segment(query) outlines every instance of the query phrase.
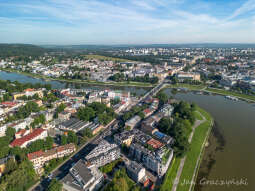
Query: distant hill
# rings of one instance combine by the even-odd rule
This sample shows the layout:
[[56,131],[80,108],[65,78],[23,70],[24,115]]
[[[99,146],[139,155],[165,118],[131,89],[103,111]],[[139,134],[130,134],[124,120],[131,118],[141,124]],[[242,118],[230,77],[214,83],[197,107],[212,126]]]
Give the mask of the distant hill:
[[185,44],[143,44],[145,45],[139,44],[129,44],[109,45],[43,45],[42,47],[46,48],[50,48],[67,50],[67,49],[72,50],[96,50],[113,49],[132,48],[255,48],[255,44],[234,43],[187,43]]
[[0,44],[0,56],[37,56],[42,55],[48,51],[47,49],[35,45],[27,44]]
[[106,49],[110,49],[116,47],[120,47],[120,45],[115,45],[117,46],[113,45],[42,45],[42,47],[50,49],[54,49],[59,50],[61,49],[66,50],[66,49],[71,50],[91,50]]

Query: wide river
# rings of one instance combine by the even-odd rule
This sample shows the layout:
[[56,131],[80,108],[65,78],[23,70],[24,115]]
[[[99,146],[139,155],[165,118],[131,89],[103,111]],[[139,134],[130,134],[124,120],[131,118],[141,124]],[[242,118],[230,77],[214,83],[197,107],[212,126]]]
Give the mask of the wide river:
[[[199,95],[191,92],[172,94],[170,89],[165,89],[165,91],[168,95],[178,99],[196,103],[198,105],[210,113],[216,121],[209,139],[209,145],[206,149],[203,158],[199,171],[195,189],[201,191],[255,191],[255,150],[253,146],[255,146],[255,104],[247,103],[243,101],[233,101],[217,95]],[[0,71],[0,79],[23,82],[40,83],[48,83],[52,84],[53,88],[59,88],[74,87],[73,84],[56,81],[46,81],[25,76],[21,74],[9,73]],[[144,94],[149,88],[121,87],[112,87],[94,86],[83,84],[80,87],[85,88],[102,89],[111,88],[129,91],[138,95]]]

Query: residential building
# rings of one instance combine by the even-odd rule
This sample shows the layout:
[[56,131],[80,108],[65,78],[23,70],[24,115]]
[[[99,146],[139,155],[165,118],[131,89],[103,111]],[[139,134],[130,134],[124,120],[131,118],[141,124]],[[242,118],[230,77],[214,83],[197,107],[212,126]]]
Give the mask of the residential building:
[[93,135],[97,134],[98,132],[104,128],[104,126],[97,123],[92,123],[85,128],[89,128],[91,131]]
[[0,128],[0,137],[6,136],[5,135],[5,133],[7,129],[7,126],[5,125],[1,125]]
[[141,117],[137,115],[128,120],[125,124],[126,127],[130,127],[130,129],[132,129],[141,121]]
[[75,118],[72,118],[68,120],[63,122],[58,125],[58,128],[62,130],[71,131],[78,132],[87,127],[92,123],[90,122],[85,122]]
[[130,131],[125,131],[119,134],[115,134],[114,136],[114,140],[116,144],[120,145],[124,144],[128,146],[130,146],[133,140],[135,135],[134,134],[132,130]]
[[41,128],[39,128],[32,131],[32,132],[23,137],[16,139],[15,140],[11,142],[10,146],[13,147],[17,146],[23,148],[27,146],[29,144],[37,140],[46,138],[47,136],[47,131]]
[[180,81],[189,80],[200,81],[200,74],[198,73],[191,73],[183,72],[179,72],[176,77],[178,77],[176,78]]
[[69,173],[61,180],[63,183],[63,190],[66,191],[94,191],[99,190],[99,188],[103,185],[103,181],[104,179],[103,175],[94,165],[88,166],[86,166],[84,162],[80,159],[69,171]]
[[157,131],[153,133],[153,136],[165,144],[172,144],[174,141],[175,140],[171,137],[159,131]]
[[161,107],[160,112],[164,114],[165,117],[171,117],[172,114],[174,110],[174,107],[172,105],[168,104],[164,104],[162,108]]
[[69,155],[75,151],[76,149],[75,145],[72,143],[69,144],[56,147],[50,150],[44,151],[42,151],[42,150],[31,153],[30,152],[27,156],[29,160],[33,163],[34,169],[37,171],[35,172],[40,172],[40,170],[44,165],[47,162],[55,158],[61,158],[65,156]]
[[43,96],[43,91],[41,90],[37,90],[29,88],[25,90],[23,91],[25,92],[19,93],[14,93],[13,95],[13,99],[15,100],[20,97],[25,96],[34,96],[36,93],[41,99]]
[[69,120],[71,116],[71,113],[64,111],[63,111],[58,114],[58,118],[64,121]]
[[145,168],[140,164],[134,161],[131,161],[129,165],[126,166],[128,176],[137,183],[141,182],[146,176],[145,172],[146,172]]
[[97,167],[103,166],[119,158],[120,156],[120,148],[115,144],[111,144],[108,142],[104,140],[102,140],[97,147],[92,150],[85,158],[88,163],[88,164],[92,164],[96,166]]
[[166,172],[171,161],[173,157],[173,150],[169,148],[165,147],[158,149],[154,151],[149,150],[140,144],[136,143],[132,143],[129,149],[129,156],[139,162],[142,162],[145,167],[154,172],[160,177],[162,177]]

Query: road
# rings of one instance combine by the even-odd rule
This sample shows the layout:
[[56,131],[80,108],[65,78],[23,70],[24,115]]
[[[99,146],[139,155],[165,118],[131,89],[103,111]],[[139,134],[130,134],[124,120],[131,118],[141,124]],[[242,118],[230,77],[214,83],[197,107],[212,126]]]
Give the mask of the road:
[[[54,170],[52,173],[52,178],[62,179],[64,177],[68,174],[70,168],[77,162],[81,159],[85,159],[83,158],[93,149],[94,149],[105,136],[109,136],[111,133],[111,131],[115,124],[119,122],[115,120],[114,122],[109,125],[106,129],[96,136],[94,137],[80,148],[65,162]],[[44,179],[40,181],[41,182],[37,184],[28,190],[30,191],[40,191],[45,190],[50,182],[48,178],[44,178]]]
[[153,96],[157,94],[165,85],[166,81],[164,80],[162,81],[156,86],[148,92],[141,98],[140,97],[139,103],[143,102],[145,100],[150,96]]
[[[96,136],[85,144],[72,155],[68,160],[58,167],[52,172],[52,178],[62,179],[64,177],[68,174],[70,168],[77,162],[81,159],[84,159],[85,156],[98,145],[99,142],[106,136],[111,134],[111,129],[119,122],[115,120],[112,124],[108,125],[108,128],[107,128],[100,134]],[[150,96],[153,96],[163,88],[165,84],[165,80],[163,80],[156,86],[148,92],[141,98],[139,100],[135,105],[141,103],[145,100]],[[50,182],[48,178],[45,178],[28,190],[30,191],[40,191],[45,190]]]

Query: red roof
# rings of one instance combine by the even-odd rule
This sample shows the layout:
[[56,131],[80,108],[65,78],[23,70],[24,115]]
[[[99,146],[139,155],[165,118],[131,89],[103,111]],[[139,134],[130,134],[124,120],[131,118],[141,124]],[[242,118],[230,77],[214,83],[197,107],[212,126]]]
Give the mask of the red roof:
[[161,142],[152,138],[153,139],[151,139],[146,143],[150,145],[155,149],[162,147],[163,145]]
[[147,114],[149,114],[151,112],[149,108],[148,108],[143,111]]
[[27,131],[24,129],[22,129],[20,130],[15,134],[23,134]]
[[10,106],[8,107],[12,106],[15,106],[16,104],[16,102],[13,102],[8,101],[0,103],[5,106]]
[[28,159],[31,160],[35,159],[36,158],[40,157],[45,153],[41,150],[31,153],[27,154]]
[[24,90],[25,92],[30,91],[34,91],[34,89],[29,88]]
[[45,131],[45,130],[41,128],[37,128],[39,129],[36,129],[31,133],[21,138],[16,139],[9,145],[13,147],[17,146],[21,146],[26,142],[33,139],[38,136],[43,132]]

